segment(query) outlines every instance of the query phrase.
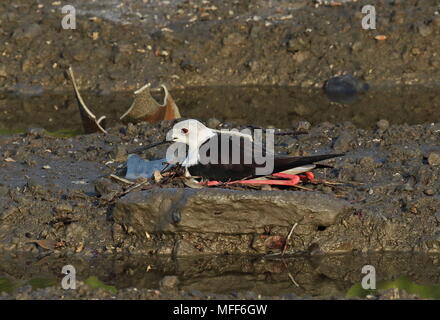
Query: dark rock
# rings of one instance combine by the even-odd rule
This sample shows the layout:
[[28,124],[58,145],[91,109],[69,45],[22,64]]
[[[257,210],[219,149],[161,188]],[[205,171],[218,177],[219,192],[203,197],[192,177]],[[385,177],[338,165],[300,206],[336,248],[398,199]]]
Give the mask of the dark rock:
[[360,80],[349,74],[344,74],[346,75],[337,76],[330,79],[325,82],[324,86],[324,90],[328,98],[333,101],[343,103],[349,103],[355,101],[358,94],[366,92],[369,88],[368,84]]
[[113,183],[110,179],[104,178],[99,178],[95,183],[95,189],[98,194],[104,199],[108,199],[108,200],[112,198],[117,194],[122,191],[122,187],[118,184],[117,183]]
[[335,141],[333,146],[336,152],[345,152],[349,150],[350,149],[350,145],[352,141],[352,137],[349,133],[343,132]]

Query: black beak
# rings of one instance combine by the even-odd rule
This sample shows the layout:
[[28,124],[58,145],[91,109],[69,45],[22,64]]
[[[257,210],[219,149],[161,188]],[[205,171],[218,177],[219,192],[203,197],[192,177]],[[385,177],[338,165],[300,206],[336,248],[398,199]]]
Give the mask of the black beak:
[[159,142],[145,146],[140,147],[131,151],[130,153],[136,153],[150,149],[157,146],[169,143],[172,143],[173,141],[164,140],[164,141]]

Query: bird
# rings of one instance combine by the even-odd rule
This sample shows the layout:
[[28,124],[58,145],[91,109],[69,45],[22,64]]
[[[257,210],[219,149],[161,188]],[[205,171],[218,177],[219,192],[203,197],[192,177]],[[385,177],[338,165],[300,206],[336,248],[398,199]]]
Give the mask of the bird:
[[[345,154],[329,154],[305,156],[294,156],[278,155],[266,148],[250,134],[234,131],[217,130],[209,128],[194,118],[177,122],[166,136],[166,140],[153,145],[172,142],[185,147],[185,156],[180,158],[180,165],[185,168],[187,176],[199,177],[205,180],[216,182],[240,182],[249,181],[263,184],[262,180],[247,180],[254,178],[260,178],[266,176],[273,176],[288,179],[292,182],[294,177],[295,184],[299,181],[298,174],[306,172],[309,178],[313,178],[310,169],[329,166],[315,163],[324,160],[342,156]],[[261,163],[261,159],[273,159],[273,166],[272,171],[268,173],[263,170],[266,163]],[[257,158],[256,151],[261,151],[260,159]],[[274,184],[273,181],[269,180],[267,184]]]

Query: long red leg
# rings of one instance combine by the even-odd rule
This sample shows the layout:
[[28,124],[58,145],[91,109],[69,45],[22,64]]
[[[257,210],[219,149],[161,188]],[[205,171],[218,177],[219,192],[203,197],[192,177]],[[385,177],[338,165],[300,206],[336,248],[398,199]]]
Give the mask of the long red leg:
[[[313,181],[315,178],[313,172],[305,172],[304,175],[296,175],[284,173],[275,173],[271,175],[275,177],[281,178],[284,180],[269,180],[271,179],[263,180],[240,180],[227,182],[223,184],[242,184],[265,185],[277,185],[292,186],[296,185],[301,181]],[[209,186],[217,186],[222,184],[224,182],[214,181],[208,181],[203,183]]]

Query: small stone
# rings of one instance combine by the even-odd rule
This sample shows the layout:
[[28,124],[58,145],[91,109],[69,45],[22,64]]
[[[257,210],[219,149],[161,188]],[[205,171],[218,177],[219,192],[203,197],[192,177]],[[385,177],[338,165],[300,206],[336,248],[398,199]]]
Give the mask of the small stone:
[[133,124],[132,123],[128,123],[126,131],[126,133],[128,136],[132,136],[136,135],[137,131],[137,127]]
[[18,40],[25,39],[31,39],[41,35],[42,31],[41,25],[34,23],[26,26],[22,29],[18,29],[13,33],[12,37]]
[[120,185],[112,182],[112,181],[106,178],[100,178],[102,179],[98,179],[95,183],[95,189],[96,191],[102,198],[107,199],[111,199],[113,196],[122,191],[122,189]]
[[245,41],[246,43],[246,37],[243,35],[239,33],[232,33],[223,39],[223,44],[226,46],[235,46],[243,44]]
[[306,60],[309,56],[308,52],[302,51],[298,51],[300,52],[296,52],[293,56],[294,61],[298,63],[301,63]]
[[428,162],[430,166],[440,166],[440,152],[431,152],[428,157]]
[[431,196],[435,194],[435,191],[432,189],[427,189],[424,191],[425,195]]
[[116,162],[123,162],[127,161],[127,158],[128,154],[125,146],[119,145],[117,146],[116,146],[113,152],[113,156]]
[[307,121],[299,121],[297,125],[296,130],[301,131],[301,130],[308,131],[311,127],[311,123]]
[[72,213],[73,211],[73,206],[67,203],[62,203],[64,204],[59,204],[54,208],[55,212],[60,213]]
[[333,146],[336,151],[341,152],[345,152],[349,150],[352,141],[352,137],[349,133],[343,132],[335,141]]
[[177,276],[165,276],[160,282],[160,288],[163,289],[172,289],[176,288],[179,282],[179,280]]
[[1,65],[0,68],[0,78],[6,78],[8,76],[8,72],[6,67],[5,65]]
[[355,41],[351,47],[352,50],[355,51],[359,51],[362,47],[362,42],[358,41],[356,41],[356,43]]
[[383,119],[379,120],[376,124],[377,128],[382,131],[386,131],[389,128],[390,124],[388,120]]
[[369,88],[368,84],[356,78],[350,74],[345,74],[331,78],[325,82],[324,87],[324,91],[328,98],[332,101],[343,103],[348,103],[353,102],[356,98],[358,94],[366,92]]
[[221,121],[215,118],[211,118],[207,120],[207,126],[210,128],[217,128],[221,123]]
[[432,28],[430,26],[423,24],[419,26],[419,34],[424,37],[426,37],[430,35],[431,35],[432,31]]
[[28,136],[33,136],[38,138],[41,137],[45,136],[46,132],[45,129],[41,128],[29,128],[26,132]]
[[153,174],[154,180],[157,184],[158,183],[163,179],[163,177],[160,172],[161,171],[155,170]]

